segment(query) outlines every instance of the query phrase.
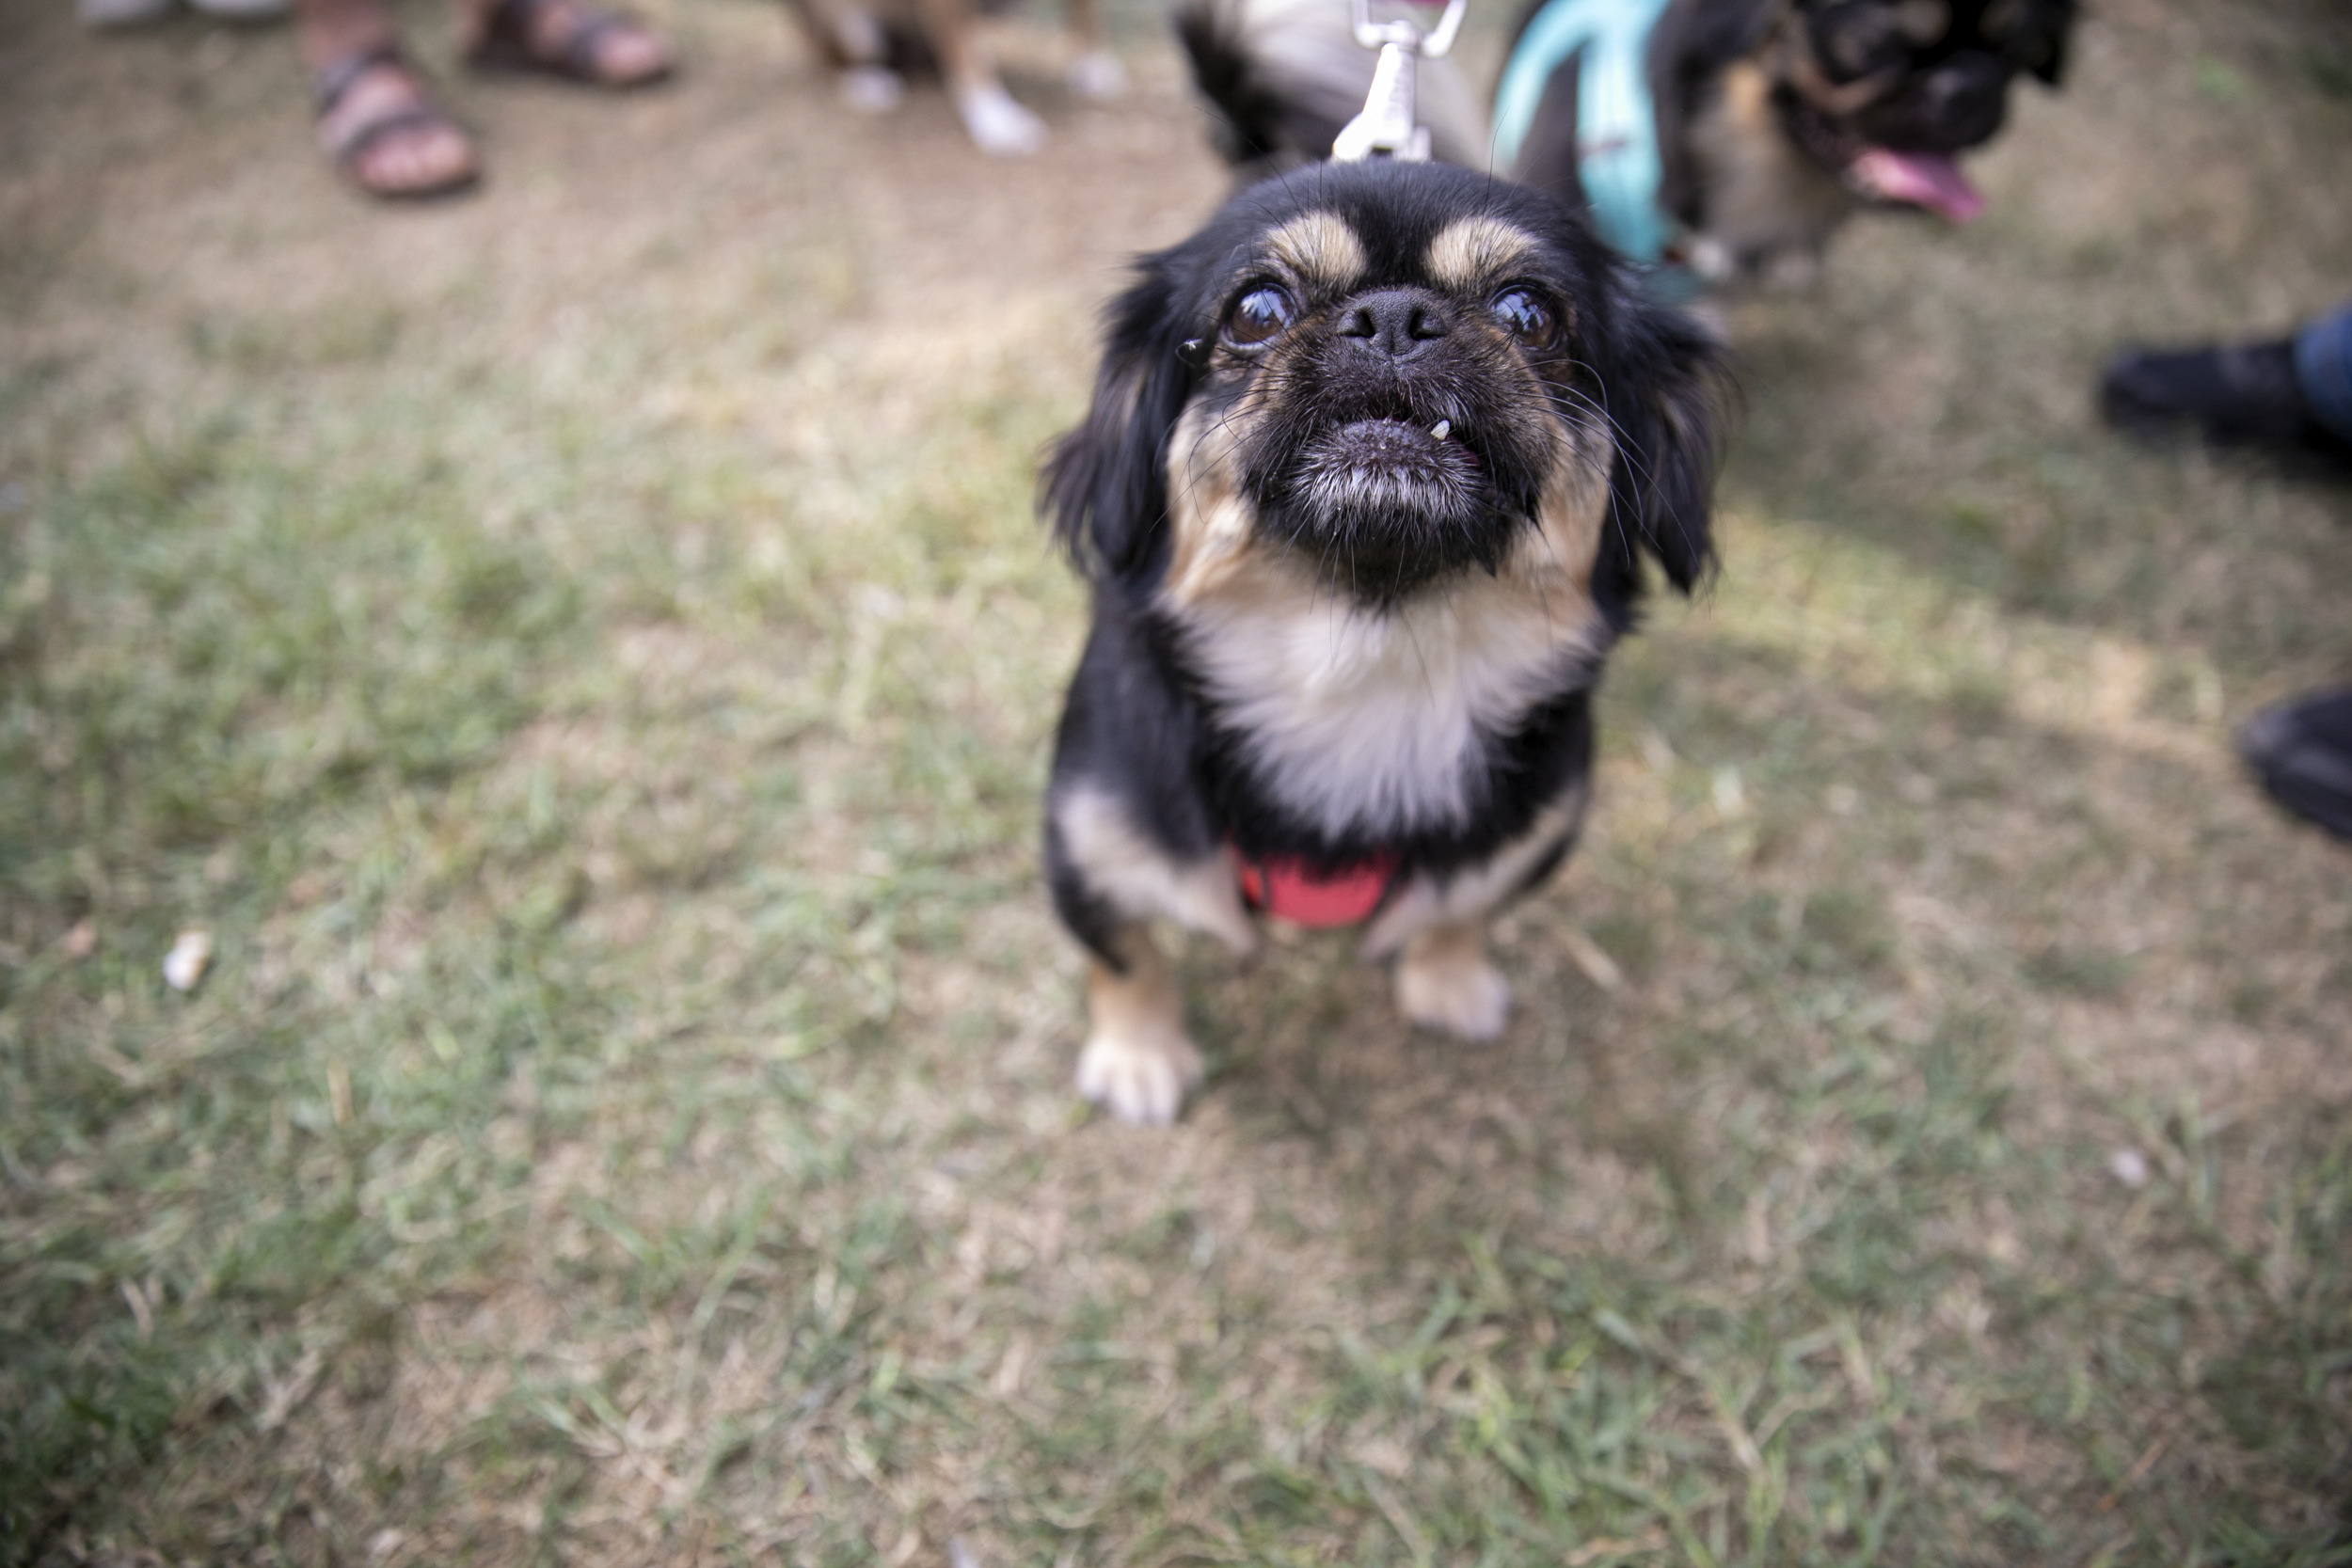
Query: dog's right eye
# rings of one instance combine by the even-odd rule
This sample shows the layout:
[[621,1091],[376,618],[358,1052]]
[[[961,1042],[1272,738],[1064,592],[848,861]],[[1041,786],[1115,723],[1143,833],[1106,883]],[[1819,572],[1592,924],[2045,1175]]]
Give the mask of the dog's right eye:
[[1239,345],[1262,344],[1287,329],[1295,320],[1297,307],[1288,292],[1277,286],[1263,286],[1247,293],[1234,304],[1227,325],[1227,336]]
[[1549,307],[1529,288],[1514,287],[1500,293],[1488,307],[1496,319],[1523,347],[1535,351],[1549,350],[1557,335],[1557,318]]

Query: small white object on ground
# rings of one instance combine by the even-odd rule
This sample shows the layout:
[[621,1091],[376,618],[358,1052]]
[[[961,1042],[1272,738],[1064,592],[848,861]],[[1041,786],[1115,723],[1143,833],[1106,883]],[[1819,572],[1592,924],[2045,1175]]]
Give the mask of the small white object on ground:
[[993,156],[1026,156],[1041,150],[1049,136],[1044,122],[1015,101],[999,85],[988,84],[957,93],[956,104],[969,135],[980,150]]
[[1740,816],[1744,814],[1746,805],[1741,779],[1738,769],[1732,767],[1723,767],[1714,773],[1712,790],[1714,801],[1720,815],[1727,818]]
[[1071,62],[1065,73],[1066,84],[1073,95],[1088,102],[1100,103],[1117,98],[1125,91],[1128,80],[1126,71],[1118,58],[1107,50],[1099,49],[1081,55]]
[[185,992],[192,990],[201,978],[212,954],[212,941],[208,933],[200,929],[190,929],[180,932],[163,962],[163,974],[167,983],[175,990]]
[[2136,1190],[2144,1186],[2150,1179],[2150,1169],[2146,1159],[2137,1149],[2125,1148],[2115,1151],[2109,1162],[2110,1172],[2126,1187]]

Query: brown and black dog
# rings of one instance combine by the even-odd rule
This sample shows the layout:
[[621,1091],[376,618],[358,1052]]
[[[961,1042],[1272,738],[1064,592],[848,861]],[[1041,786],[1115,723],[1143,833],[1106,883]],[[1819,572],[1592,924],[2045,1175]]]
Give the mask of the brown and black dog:
[[1486,922],[1563,862],[1584,816],[1593,760],[1592,693],[1612,643],[1630,627],[1649,562],[1687,591],[1712,561],[1708,515],[1725,405],[1721,349],[1689,316],[1658,301],[1573,213],[1537,193],[1453,166],[1380,161],[1304,167],[1244,191],[1187,242],[1142,260],[1135,284],[1115,303],[1091,410],[1053,452],[1044,487],[1057,531],[1092,585],[1093,624],[1058,731],[1046,802],[1045,860],[1057,911],[1089,953],[1089,1035],[1078,1064],[1079,1090],[1130,1122],[1168,1122],[1202,1071],[1153,923],[1190,927],[1246,951],[1257,940],[1252,910],[1309,925],[1359,925],[1366,957],[1395,957],[1399,1006],[1415,1022],[1474,1039],[1502,1030],[1510,990],[1482,950]]

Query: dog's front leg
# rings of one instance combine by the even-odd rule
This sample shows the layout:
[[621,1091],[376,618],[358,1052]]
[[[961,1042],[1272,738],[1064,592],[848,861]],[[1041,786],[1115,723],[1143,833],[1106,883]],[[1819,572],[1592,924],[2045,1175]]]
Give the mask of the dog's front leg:
[[1398,1006],[1412,1022],[1477,1042],[1498,1038],[1508,1018],[1511,988],[1485,953],[1485,931],[1501,909],[1548,877],[1566,855],[1582,817],[1588,791],[1581,774],[1565,786],[1524,834],[1482,864],[1443,878],[1422,877],[1402,889],[1372,925],[1363,945],[1367,958],[1398,955],[1394,982]]
[[861,112],[882,113],[896,107],[904,93],[904,80],[888,65],[889,39],[877,18],[853,0],[795,0],[796,7],[816,46],[839,71],[838,86],[845,103]]
[[979,150],[993,156],[1022,156],[1040,150],[1048,137],[1044,122],[1011,98],[1000,80],[979,32],[979,22],[972,0],[917,0],[919,16],[940,61],[943,76],[969,135]]
[[1126,74],[1120,61],[1103,42],[1099,0],[1069,0],[1069,23],[1075,52],[1065,74],[1066,84],[1076,96],[1089,102],[1104,102],[1119,96],[1126,87]]
[[1395,970],[1395,991],[1400,1010],[1414,1023],[1474,1041],[1487,1041],[1499,1037],[1507,1019],[1511,998],[1509,985],[1485,954],[1483,920],[1435,924],[1407,939]]
[[1202,1079],[1202,1057],[1184,1031],[1181,998],[1172,970],[1144,923],[1121,926],[1109,942],[1120,961],[1117,968],[1094,954],[1088,960],[1089,1035],[1077,1066],[1077,1086],[1081,1095],[1132,1124],[1167,1125],[1173,1122],[1187,1092]]

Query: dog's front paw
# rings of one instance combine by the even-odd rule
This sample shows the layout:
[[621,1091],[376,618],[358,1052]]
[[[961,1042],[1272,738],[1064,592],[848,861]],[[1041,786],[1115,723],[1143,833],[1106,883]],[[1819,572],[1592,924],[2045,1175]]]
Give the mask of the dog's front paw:
[[1499,971],[1486,958],[1474,936],[1435,933],[1413,940],[1399,961],[1395,980],[1398,1006],[1412,1022],[1471,1041],[1489,1041],[1501,1036],[1510,1009],[1510,988]]
[[1126,90],[1127,73],[1118,57],[1106,49],[1095,49],[1081,55],[1072,61],[1065,73],[1066,84],[1073,95],[1086,102],[1100,103],[1115,99]]
[[1044,122],[1011,98],[1002,87],[992,83],[960,91],[956,96],[958,109],[972,141],[984,152],[993,156],[1025,156],[1041,150],[1049,136]]
[[905,80],[896,71],[878,66],[857,66],[841,72],[839,86],[843,102],[853,109],[866,114],[882,114],[894,110],[904,97]]
[[1200,1082],[1204,1067],[1198,1051],[1182,1033],[1173,1031],[1135,1034],[1099,1030],[1088,1039],[1079,1060],[1075,1084],[1081,1095],[1130,1124],[1165,1126],[1173,1123],[1187,1092]]

